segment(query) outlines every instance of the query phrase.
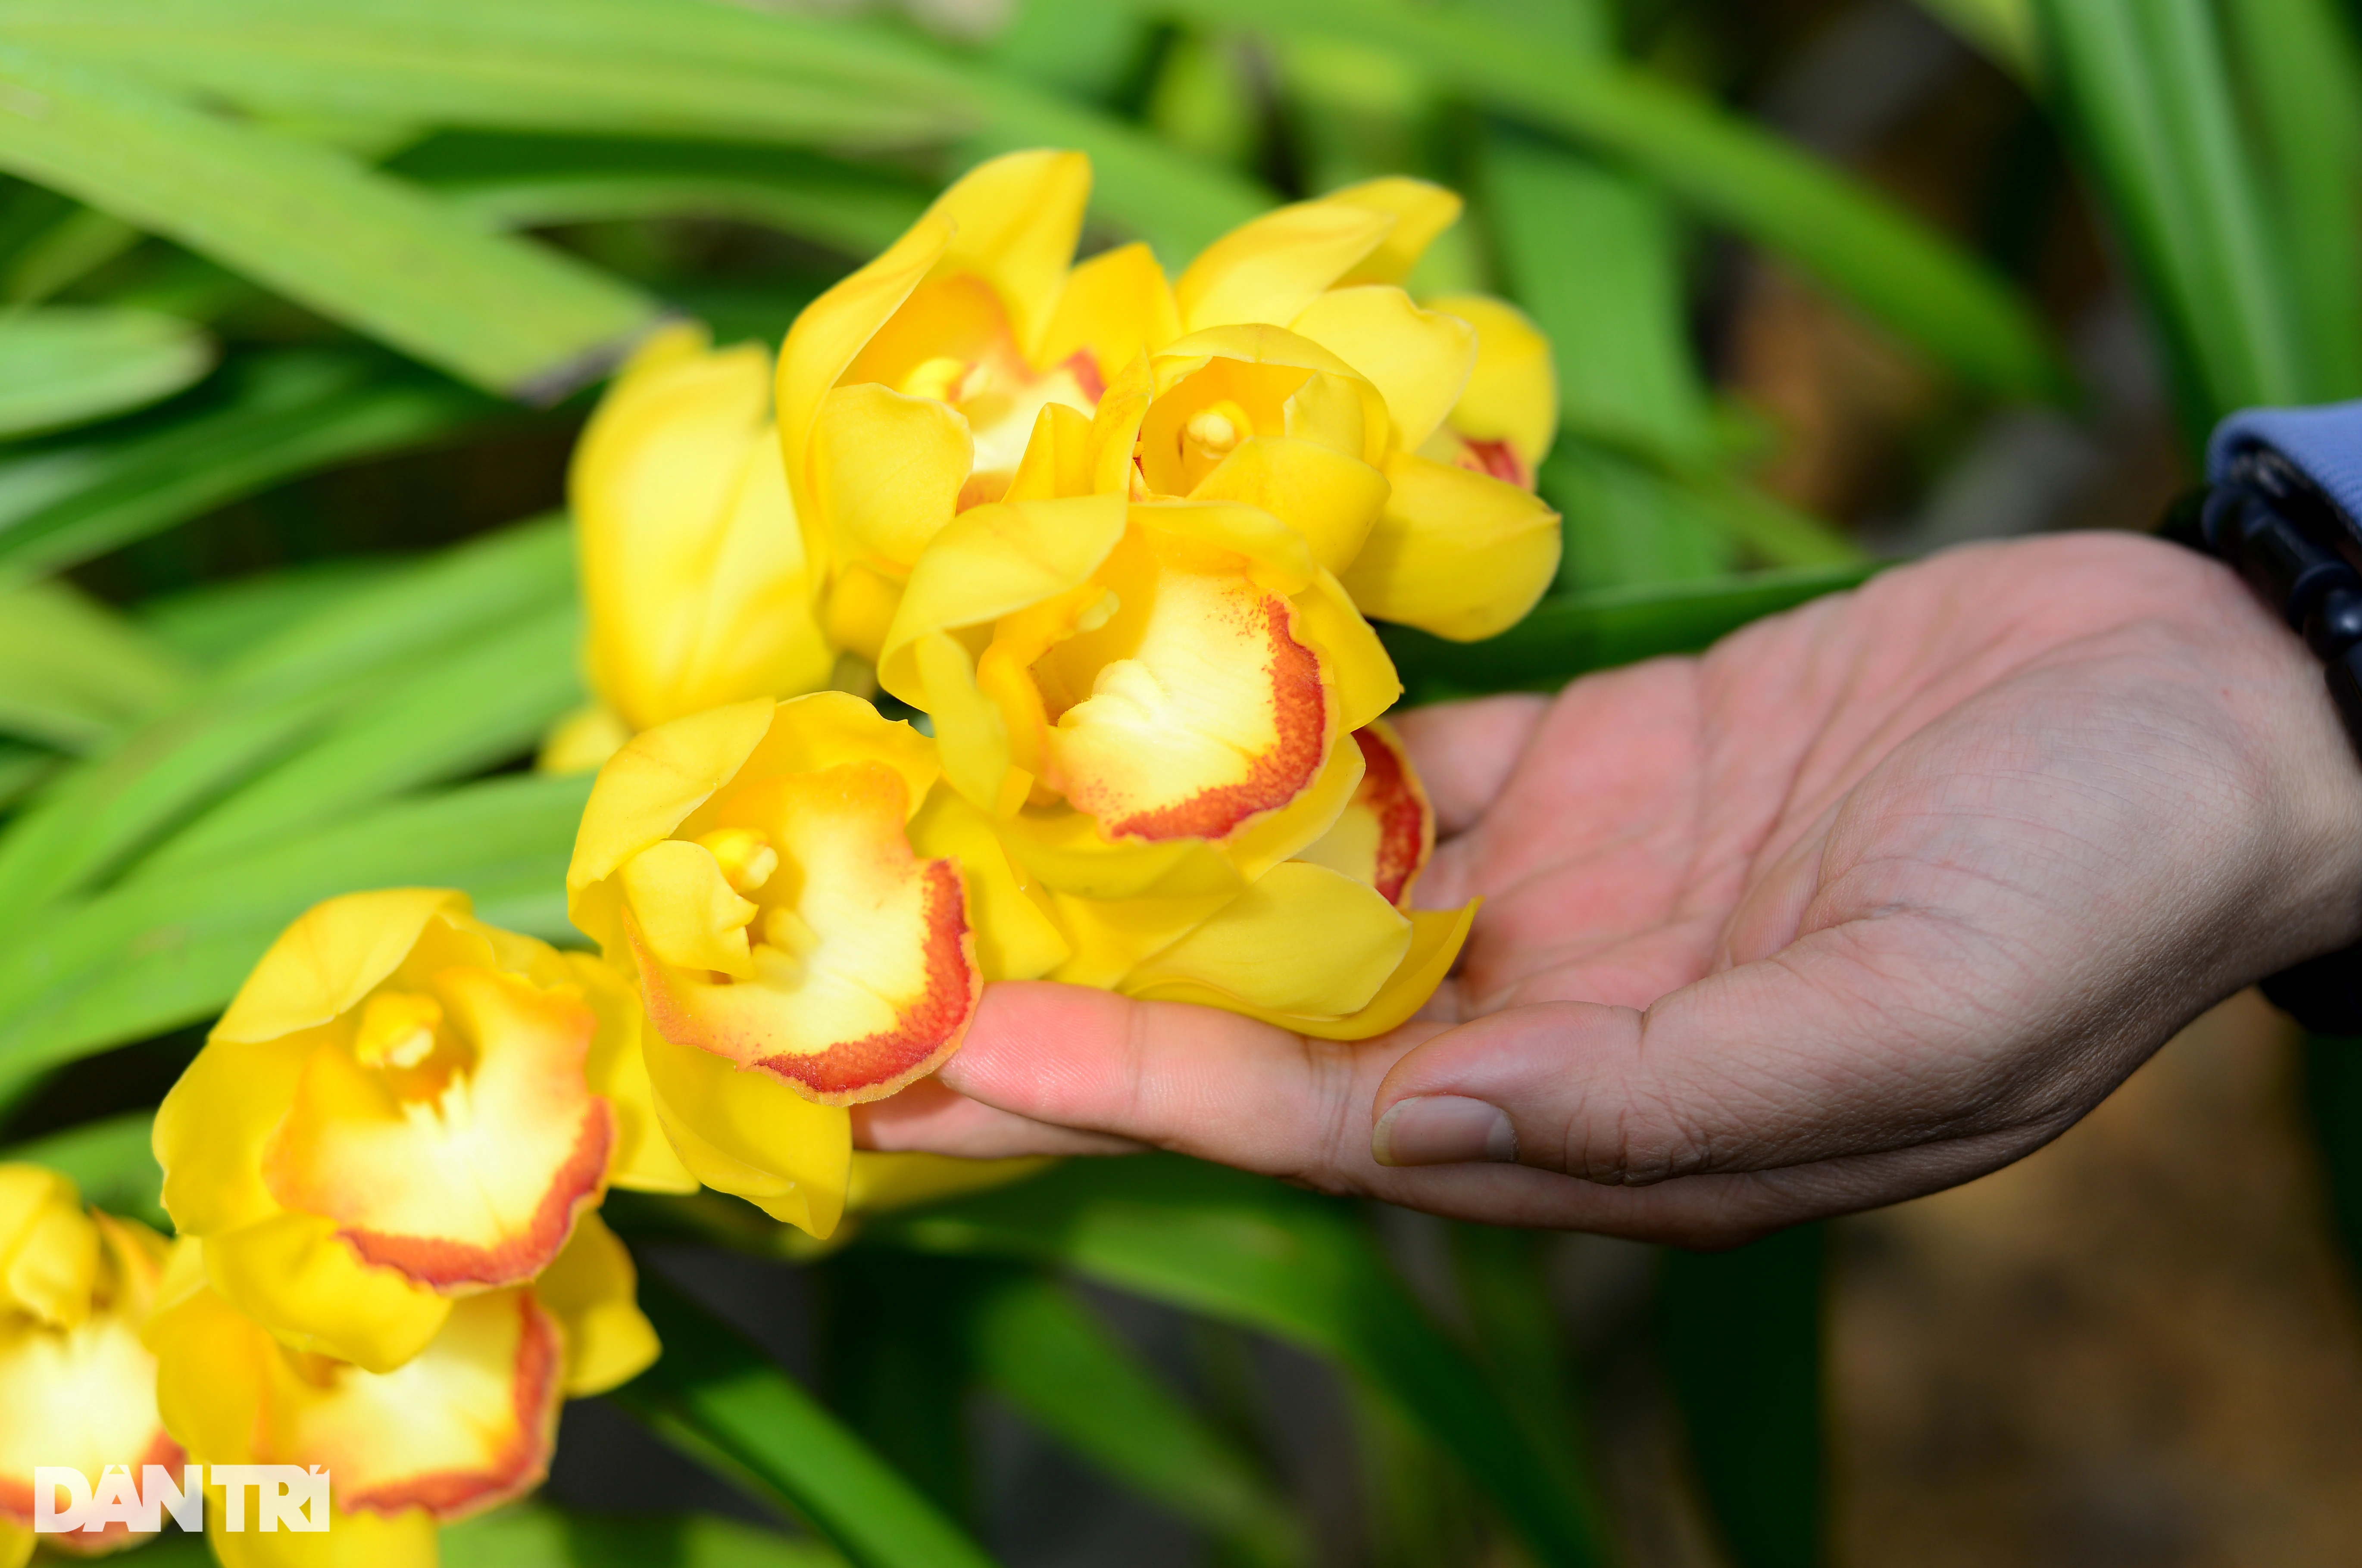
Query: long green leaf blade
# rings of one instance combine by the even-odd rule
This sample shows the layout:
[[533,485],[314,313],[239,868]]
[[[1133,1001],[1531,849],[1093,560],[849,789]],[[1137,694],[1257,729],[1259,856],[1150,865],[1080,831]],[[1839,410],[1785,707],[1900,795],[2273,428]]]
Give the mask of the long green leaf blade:
[[250,968],[287,923],[322,898],[379,886],[451,886],[469,894],[486,920],[552,939],[568,935],[562,881],[590,779],[511,776],[392,804],[321,830],[288,838],[219,866],[134,883],[99,896],[57,907],[0,948],[0,1085],[104,1047],[203,1020],[225,1006]]
[[1884,200],[1806,154],[1678,87],[1458,8],[1417,6],[1401,0],[1132,0],[1146,10],[1177,12],[1209,25],[1330,33],[1387,47],[1487,105],[1606,153],[1657,181],[1675,198],[1785,257],[1972,383],[2006,395],[2046,399],[2061,394],[2068,380],[2049,338],[2025,302],[1991,272]]
[[0,577],[62,570],[296,476],[339,463],[417,444],[498,411],[501,406],[467,389],[366,355],[295,351],[234,362],[196,398],[224,397],[168,423],[149,423],[74,445],[50,445],[0,461]]
[[693,1454],[718,1455],[791,1505],[861,1568],[990,1568],[991,1560],[930,1502],[791,1379],[735,1336],[660,1283],[643,1278],[641,1301],[666,1347],[656,1365],[612,1397],[668,1438],[684,1443]]
[[658,307],[629,286],[541,247],[491,233],[423,194],[330,149],[201,112],[135,81],[7,41],[0,43],[0,165],[241,270],[299,302],[490,389],[514,396],[548,396],[593,373],[653,323]]
[[1070,1292],[1040,1274],[1020,1270],[987,1289],[966,1320],[978,1373],[987,1385],[1081,1455],[1150,1499],[1229,1540],[1248,1562],[1282,1568],[1308,1558],[1301,1530],[1244,1458],[1170,1391]]
[[1564,1468],[1538,1455],[1497,1390],[1462,1350],[1424,1318],[1348,1208],[1267,1179],[1175,1157],[1151,1157],[1070,1165],[1021,1186],[874,1223],[856,1245],[900,1245],[927,1250],[1021,1257],[1071,1269],[1110,1285],[1296,1341],[1338,1358],[1451,1451],[1540,1562],[1586,1565],[1601,1560],[1585,1501],[1561,1484]]
[[189,673],[173,656],[131,623],[60,582],[47,582],[0,589],[0,730],[72,751],[93,751],[130,721],[163,706],[185,688]]
[[215,361],[212,345],[199,328],[152,312],[97,307],[42,307],[0,314],[0,438],[17,437],[105,418],[160,400],[202,378]]

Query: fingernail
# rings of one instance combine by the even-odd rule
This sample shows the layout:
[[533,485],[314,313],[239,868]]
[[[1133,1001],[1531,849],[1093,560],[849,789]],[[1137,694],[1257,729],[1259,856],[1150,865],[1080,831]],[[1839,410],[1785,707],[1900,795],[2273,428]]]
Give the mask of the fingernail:
[[1475,1162],[1514,1162],[1518,1153],[1516,1134],[1507,1114],[1486,1102],[1461,1096],[1426,1096],[1407,1099],[1388,1109],[1374,1127],[1371,1149],[1379,1165],[1397,1167]]

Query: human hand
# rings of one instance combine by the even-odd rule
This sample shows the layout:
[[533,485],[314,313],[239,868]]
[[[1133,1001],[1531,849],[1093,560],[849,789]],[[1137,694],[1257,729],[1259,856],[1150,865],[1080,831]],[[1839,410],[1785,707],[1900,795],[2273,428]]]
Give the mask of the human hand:
[[1368,1043],[1311,1041],[1236,1014],[1037,982],[990,986],[964,1047],[934,1080],[863,1110],[855,1134],[866,1145],[977,1155],[1160,1147],[1452,1216],[1711,1245],[1931,1191],[1995,1168],[2056,1137],[2197,1013],[2258,977],[2362,936],[2362,778],[2312,656],[2221,565],[2145,537],[2094,534],[1964,548],[1744,630],[1697,660],[1661,660],[1579,680],[1554,699],[1509,696],[1398,716],[1434,800],[1442,839],[1417,893],[1423,905],[1486,899],[1457,972],[1417,1021]]

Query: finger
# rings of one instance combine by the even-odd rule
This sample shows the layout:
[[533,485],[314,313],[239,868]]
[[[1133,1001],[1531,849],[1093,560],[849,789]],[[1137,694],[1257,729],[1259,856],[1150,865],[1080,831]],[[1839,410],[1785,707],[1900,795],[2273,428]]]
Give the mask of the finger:
[[[1384,1167],[1372,1156],[1371,1097],[1389,1067],[1414,1054],[1429,1030],[1348,1047],[1308,1041],[1234,1015],[1181,1004],[1137,1003],[1108,992],[1042,983],[1006,982],[989,987],[967,1043],[941,1075],[964,1094],[1010,1113],[1009,1126],[1036,1128],[1064,1122],[1336,1191],[1366,1194],[1444,1215],[1502,1224],[1584,1230],[1694,1246],[1726,1246],[1803,1220],[1847,1212],[1945,1187],[2014,1159],[2066,1124],[1767,1171],[1679,1177],[1649,1186],[1613,1186],[1516,1163],[1459,1163],[1420,1168]],[[1055,1152],[1049,1145],[994,1146],[992,1153]]]
[[999,1158],[1031,1155],[1096,1156],[1137,1153],[1142,1146],[1129,1140],[1040,1123],[970,1100],[932,1078],[919,1080],[890,1098],[853,1107],[853,1132],[855,1147],[883,1152],[923,1151],[970,1158]]
[[1410,751],[1437,817],[1438,832],[1445,836],[1461,831],[1483,815],[1510,775],[1550,702],[1546,697],[1529,695],[1510,695],[1408,709],[1389,718]]
[[1977,938],[1907,915],[1859,920],[1813,932],[1772,957],[1718,972],[1663,997],[1647,1010],[1567,1001],[1513,1007],[1440,1033],[1401,1056],[1374,1097],[1374,1150],[1382,1161],[1426,1165],[1488,1159],[1508,1146],[1518,1163],[1606,1184],[1643,1186],[1677,1177],[1769,1169],[1886,1152],[2039,1121],[2092,1099],[2091,1074],[2123,1075],[2180,1020],[2135,1023],[2140,1040],[2093,1040],[2089,1020],[2028,997],[2015,1028],[1996,1027],[1996,992],[2008,968],[1974,950]]

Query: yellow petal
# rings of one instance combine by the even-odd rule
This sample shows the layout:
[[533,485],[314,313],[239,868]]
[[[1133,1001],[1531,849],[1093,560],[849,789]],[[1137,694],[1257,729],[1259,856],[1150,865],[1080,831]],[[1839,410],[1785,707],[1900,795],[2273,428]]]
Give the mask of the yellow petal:
[[1003,712],[979,687],[974,664],[963,644],[945,632],[929,631],[910,647],[935,729],[945,777],[954,788],[994,816],[1006,816],[1022,804],[1032,783],[1031,773],[1012,767],[1010,736]]
[[798,516],[814,516],[809,466],[811,430],[822,400],[862,349],[904,302],[950,246],[953,224],[941,214],[930,213],[885,252],[825,291],[796,318],[781,348],[775,386],[778,427],[789,490]]
[[412,1281],[396,1269],[368,1265],[337,1234],[333,1220],[291,1212],[205,1239],[204,1260],[207,1277],[223,1299],[296,1349],[316,1351],[379,1372],[392,1371],[420,1353],[439,1331],[451,1310],[452,1301]]
[[[156,1361],[138,1333],[153,1288],[162,1244],[143,1227],[129,1227],[101,1215],[94,1218],[114,1238],[97,1275],[98,1302],[71,1328],[43,1322],[20,1311],[0,1310],[0,1525],[28,1526],[34,1516],[33,1475],[37,1466],[72,1466],[95,1482],[107,1465],[126,1466],[137,1477],[146,1464],[165,1464],[177,1476],[182,1456],[158,1414]],[[113,1551],[138,1542],[125,1524],[116,1521],[98,1533],[74,1535],[62,1543],[78,1556]],[[94,1221],[77,1212],[72,1216],[84,1234],[93,1233]]]
[[1415,450],[1460,402],[1478,356],[1477,333],[1468,323],[1440,311],[1419,309],[1400,289],[1386,284],[1333,290],[1317,297],[1291,324],[1293,331],[1328,348],[1377,387],[1385,398],[1398,444]]
[[999,499],[1006,503],[1091,494],[1096,487],[1095,466],[1098,455],[1093,440],[1093,420],[1064,403],[1048,403],[1040,411],[1018,470]]
[[210,1234],[257,1223],[281,1212],[261,1176],[262,1149],[292,1101],[303,1067],[324,1028],[259,1045],[216,1039],[209,1043],[168,1092],[158,1113],[151,1135],[153,1152],[163,1171],[163,1206],[183,1234]]
[[24,1163],[0,1164],[0,1321],[9,1312],[23,1313],[49,1327],[70,1329],[81,1324],[88,1314],[100,1265],[100,1238],[83,1211],[78,1190],[69,1179],[46,1168]]
[[1284,207],[1244,224],[1209,246],[1182,275],[1175,290],[1186,331],[1245,323],[1284,323],[1293,320],[1313,298],[1372,254],[1397,225],[1393,213],[1345,203],[1315,202]]
[[1327,869],[1297,861],[1276,865],[1209,919],[1131,970],[1119,987],[1130,994],[1148,994],[1163,983],[1186,982],[1208,988],[1259,1008],[1315,1017],[1337,1017],[1353,1013],[1374,998],[1410,945],[1411,923],[1371,887]]
[[853,1153],[846,1206],[849,1211],[864,1214],[889,1212],[1008,1185],[1054,1167],[1057,1160],[1037,1157],[988,1159],[969,1159],[920,1152],[879,1152],[857,1150]]
[[732,890],[712,853],[701,844],[668,839],[653,845],[622,866],[619,876],[641,947],[667,965],[719,971],[739,981],[752,977],[754,970],[745,927],[758,915],[757,905]]
[[407,957],[431,917],[447,911],[465,915],[470,906],[465,894],[447,890],[405,888],[356,894],[332,898],[314,906],[281,933],[248,976],[211,1033],[211,1040],[267,1042],[328,1021],[355,1005]]
[[770,357],[753,345],[710,354],[699,337],[686,355],[635,358],[602,400],[578,444],[568,480],[586,614],[588,667],[592,686],[634,729],[748,696],[789,695],[825,683],[831,655],[821,640],[813,609],[815,588],[769,419]]
[[1107,251],[1075,267],[1067,277],[1036,362],[1055,365],[1078,353],[1087,353],[1103,383],[1142,354],[1153,353],[1181,335],[1180,313],[1172,288],[1146,243],[1134,243]]
[[1401,284],[1433,240],[1458,219],[1464,203],[1457,193],[1429,182],[1404,176],[1385,176],[1335,191],[1317,199],[1323,203],[1335,203],[1392,214],[1397,221],[1375,250],[1337,280],[1340,287],[1363,283]]
[[208,1541],[222,1568],[436,1568],[439,1563],[438,1527],[433,1516],[423,1509],[408,1509],[391,1516],[370,1513],[346,1513],[330,1505],[330,1529],[323,1535],[277,1530],[266,1534],[256,1529],[249,1510],[248,1530],[233,1534],[222,1528],[221,1497],[217,1491],[208,1504]]
[[1346,1041],[1374,1038],[1401,1025],[1418,1013],[1448,974],[1470,930],[1478,905],[1473,902],[1459,910],[1411,912],[1411,940],[1396,966],[1374,996],[1357,1012],[1335,1018],[1290,1014],[1244,1002],[1224,990],[1189,981],[1168,981],[1133,992],[1144,998],[1194,1003],[1240,1013],[1310,1037]]
[[541,773],[562,775],[595,772],[630,740],[634,730],[613,709],[594,701],[562,716],[545,735],[535,765]]
[[[839,691],[812,694],[778,705],[767,731],[739,769],[740,776],[752,780],[783,773],[813,773],[856,762],[876,763],[900,778],[909,811],[914,812],[940,774],[934,745],[905,721],[885,719],[867,701]],[[680,824],[684,833],[694,835],[718,825],[719,802]]]
[[0,1568],[23,1568],[30,1560],[37,1539],[30,1526],[14,1523],[5,1515],[0,1515]]
[[740,1070],[726,1060],[693,1047],[673,1045],[652,1031],[646,1042],[647,1063],[659,1118],[685,1164],[707,1185],[751,1201],[775,1217],[823,1239],[833,1232],[843,1211],[851,1156],[850,1114],[844,1108],[816,1103],[762,1073]]
[[886,576],[859,562],[846,564],[838,573],[827,597],[823,616],[826,637],[833,644],[870,663],[876,663],[903,594],[901,579]]
[[1062,893],[1053,894],[1062,928],[1067,933],[1073,948],[1071,958],[1047,977],[1053,981],[1113,990],[1144,960],[1172,946],[1240,896],[1237,889],[1224,892],[1175,896],[1135,896],[1111,900],[1090,899]]
[[602,769],[584,810],[568,874],[568,915],[575,924],[613,954],[624,946],[617,891],[607,883],[624,862],[666,837],[738,771],[770,729],[778,704],[756,699],[677,720],[640,734]]
[[906,576],[926,544],[952,517],[975,458],[967,421],[938,400],[908,396],[872,382],[838,387],[822,400],[811,433],[810,476],[819,516],[826,524],[837,561],[861,564],[889,578]]
[[1240,442],[1252,437],[1285,435],[1319,443],[1374,465],[1384,462],[1391,429],[1385,399],[1377,388],[1329,349],[1282,327],[1258,324],[1211,329],[1180,339],[1153,358],[1153,398],[1138,426],[1139,468],[1152,495],[1188,495]]
[[1121,495],[1095,496],[980,506],[960,515],[939,534],[915,567],[879,662],[879,681],[886,690],[923,709],[932,710],[912,645],[927,632],[985,624],[1087,582],[1124,532],[1126,503]]
[[1477,333],[1477,356],[1466,388],[1449,417],[1450,425],[1469,442],[1506,442],[1529,476],[1548,454],[1558,425],[1558,392],[1550,343],[1522,313],[1504,301],[1483,295],[1446,295],[1428,300],[1429,308],[1468,321]]
[[1411,892],[1433,849],[1434,815],[1409,757],[1390,727],[1379,720],[1352,732],[1365,767],[1352,799],[1327,833],[1302,850],[1299,858],[1352,877],[1372,887],[1398,908],[1407,910]]
[[[1292,603],[1233,567],[1193,558],[1197,541],[1145,529],[1112,556],[1097,578],[1115,592],[1120,608],[1103,627],[1063,642],[1050,653],[1068,689],[1089,694],[1060,714],[1045,742],[1045,780],[1117,839],[1224,839],[1257,817],[1288,805],[1317,778],[1335,733],[1333,703],[1319,649],[1305,639]],[[1212,518],[1247,513],[1245,508],[1184,503],[1174,510]]]
[[661,1352],[656,1332],[635,1303],[636,1273],[627,1249],[595,1213],[586,1213],[564,1251],[534,1284],[533,1294],[562,1327],[565,1354],[564,1390],[568,1398],[589,1397],[620,1386],[651,1365]]
[[[994,825],[1013,861],[1048,889],[1099,900],[1235,893],[1242,883],[1238,872],[1222,851],[1202,839],[1182,839],[1143,843],[1119,843],[1108,838],[1089,816],[1063,806],[1022,811]],[[1246,833],[1257,833],[1263,824],[1255,824]]]
[[1091,184],[1090,160],[1080,152],[1036,149],[1004,154],[977,166],[948,187],[931,207],[929,214],[949,219],[954,226],[949,244],[933,269],[938,276],[968,271],[988,281],[1001,299],[1021,346],[1036,364],[1042,362],[1041,340],[1051,321],[1083,221]]
[[375,1375],[358,1366],[300,1369],[284,1356],[267,1362],[270,1444],[279,1456],[327,1469],[339,1516],[395,1516],[415,1508],[448,1523],[520,1496],[541,1481],[552,1449],[566,1367],[561,1330],[527,1288],[479,1294],[457,1304],[430,1343],[399,1368]]
[[904,830],[911,811],[904,778],[878,762],[857,762],[813,772],[775,774],[739,784],[718,804],[717,826],[758,831],[778,854],[778,869],[759,891],[763,911],[747,981],[734,983],[703,968],[674,968],[640,941],[640,978],[649,1016],[665,1037],[770,1073],[815,1099],[848,1103],[882,1097],[932,1070],[958,1047],[981,989],[957,866],[914,856]]
[[563,959],[598,1017],[598,1030],[585,1063],[585,1076],[590,1091],[606,1100],[614,1115],[616,1135],[607,1179],[611,1185],[631,1190],[684,1193],[695,1190],[699,1183],[681,1163],[657,1124],[643,1053],[646,1021],[638,992],[628,973],[593,955],[570,951]]
[[451,1293],[523,1282],[545,1267],[565,1244],[579,1213],[600,1201],[613,1140],[613,1113],[586,1086],[583,1064],[596,1024],[591,1008],[569,993],[542,991],[524,978],[487,968],[452,967],[433,975],[430,994],[381,992],[370,1006],[412,1000],[440,1014],[453,1063],[431,1055],[417,1067],[389,1069],[366,1064],[348,1039],[324,1039],[313,1049],[284,1119],[264,1150],[263,1173],[273,1196],[288,1209],[328,1218],[365,1263],[396,1269],[416,1284]]
[[923,857],[955,859],[960,867],[983,980],[1038,979],[1069,957],[1068,945],[1055,925],[1047,896],[1010,856],[984,815],[955,794],[938,789],[911,823],[910,835],[914,850]]
[[154,1354],[156,1398],[164,1424],[193,1458],[204,1464],[253,1463],[255,1441],[261,1435],[266,1358],[279,1353],[267,1332],[206,1285],[202,1242],[184,1237],[175,1244],[167,1274],[193,1283],[167,1292],[146,1324],[142,1337]]
[[1358,554],[1380,514],[1390,488],[1384,474],[1357,457],[1319,443],[1280,436],[1256,436],[1244,441],[1221,460],[1189,493],[1194,500],[1235,500],[1275,516],[1304,538],[1316,563],[1332,572],[1342,571]]
[[1155,393],[1155,376],[1151,361],[1145,355],[1126,363],[1111,378],[1094,412],[1089,440],[1093,453],[1091,488],[1098,494],[1129,499],[1137,494],[1142,482],[1134,454],[1142,426]]
[[1382,642],[1336,578],[1323,572],[1309,588],[1294,598],[1305,636],[1324,650],[1342,730],[1357,729],[1388,710],[1402,693],[1401,682]]
[[1557,571],[1561,544],[1558,515],[1537,498],[1511,484],[1407,454],[1398,454],[1387,464],[1393,492],[1377,528],[1342,580],[1354,603],[1369,617],[1407,624],[1453,641],[1471,641],[1497,634],[1520,620],[1548,587]]

